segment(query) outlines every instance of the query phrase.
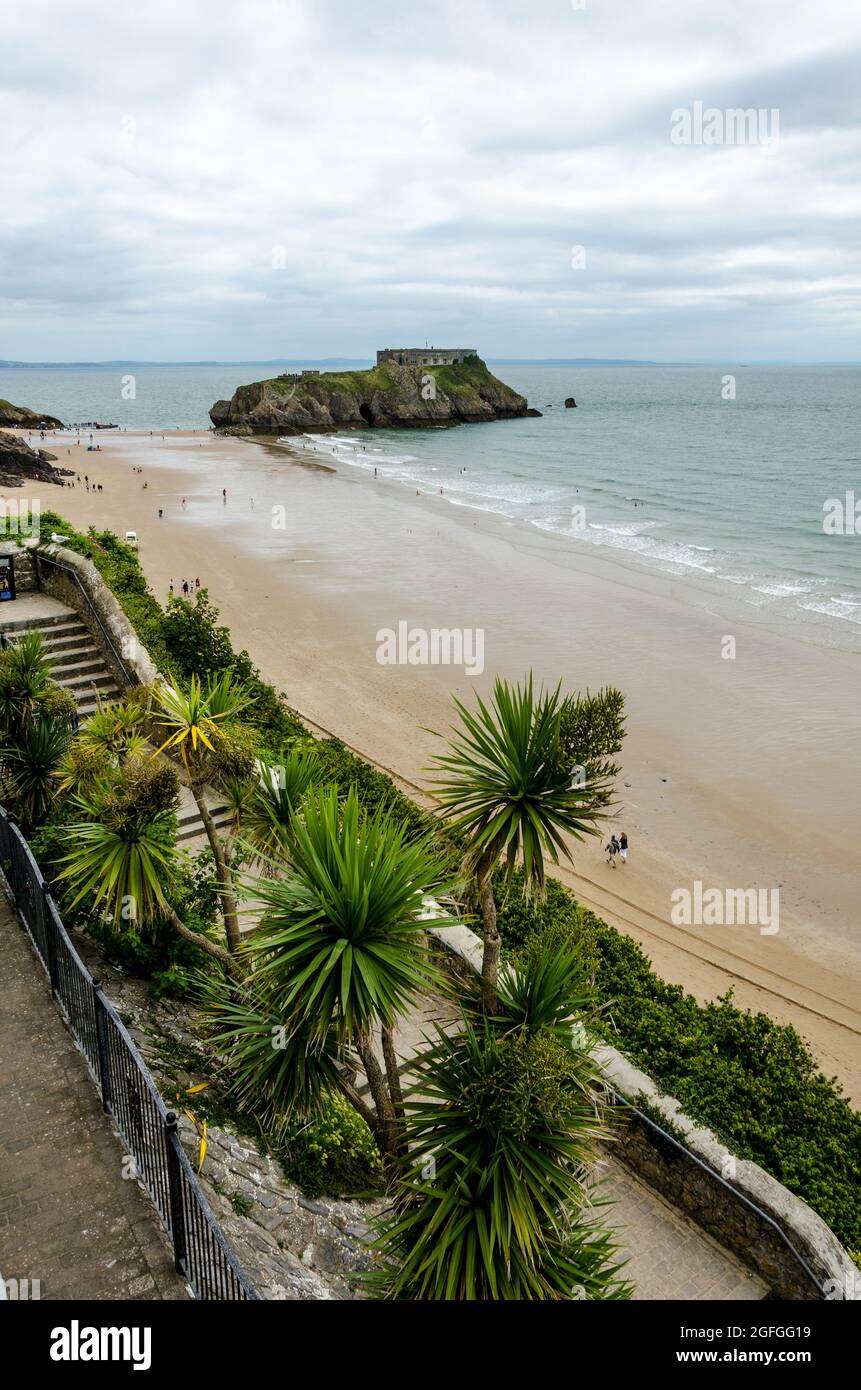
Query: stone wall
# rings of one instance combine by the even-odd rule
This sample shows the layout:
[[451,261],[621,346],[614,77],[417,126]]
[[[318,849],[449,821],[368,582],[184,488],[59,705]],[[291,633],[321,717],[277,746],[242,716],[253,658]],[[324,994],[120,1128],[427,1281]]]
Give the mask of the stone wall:
[[[209,1128],[207,1155],[199,1179],[235,1254],[257,1290],[267,1300],[285,1301],[352,1300],[363,1297],[356,1276],[371,1265],[367,1249],[368,1219],[377,1208],[363,1202],[309,1197],[287,1182],[277,1161],[261,1153],[252,1142],[220,1128]],[[180,1134],[190,1161],[196,1167],[199,1139],[190,1120],[180,1117]]]
[[27,549],[17,548],[13,545],[8,548],[7,553],[11,552],[14,557],[14,569],[16,594],[20,594],[37,589],[38,585],[32,554]]

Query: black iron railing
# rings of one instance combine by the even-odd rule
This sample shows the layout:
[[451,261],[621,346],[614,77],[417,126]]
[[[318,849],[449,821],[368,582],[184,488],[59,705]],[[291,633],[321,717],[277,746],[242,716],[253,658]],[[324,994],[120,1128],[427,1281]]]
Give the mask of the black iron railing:
[[38,866],[23,835],[0,806],[0,857],[21,919],[50,980],[51,989],[101,1095],[103,1108],[111,1117],[135,1166],[135,1173],[146,1190],[172,1244],[177,1271],[186,1279],[196,1298],[203,1300],[257,1300],[259,1296],[231,1250],[181,1145],[175,1115],[168,1111],[142,1058],[115,1009],[81,961],[65,929]]

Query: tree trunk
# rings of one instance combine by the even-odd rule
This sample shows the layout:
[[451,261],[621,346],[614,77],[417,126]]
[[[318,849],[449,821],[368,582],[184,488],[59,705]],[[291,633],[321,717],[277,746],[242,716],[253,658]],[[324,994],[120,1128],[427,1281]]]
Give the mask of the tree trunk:
[[366,1033],[359,1033],[356,1038],[356,1047],[363,1065],[378,1117],[378,1134],[383,1160],[390,1178],[395,1176],[399,1171],[397,1162],[399,1146],[398,1128],[392,1103],[383,1072]]
[[383,1027],[381,1035],[387,1082],[396,1124],[398,1148],[399,1154],[404,1154],[406,1150],[403,1128],[404,1116],[403,1096],[396,1052],[394,1046],[392,1029]]
[[229,867],[224,850],[205,800],[203,789],[193,785],[191,789],[195,799],[213,855],[220,888],[221,909],[229,948],[234,955],[240,951],[242,945],[238,922],[238,911]]
[[482,922],[484,942],[483,950],[481,995],[484,1012],[490,1015],[498,1013],[498,976],[501,951],[501,941],[497,927],[497,919],[492,880],[492,874],[489,870],[478,885],[480,910]]
[[218,960],[224,965],[233,979],[238,982],[244,978],[243,973],[235,957],[223,947],[187,927],[169,904],[165,904],[162,909],[165,916],[179,936],[193,944],[206,953]]

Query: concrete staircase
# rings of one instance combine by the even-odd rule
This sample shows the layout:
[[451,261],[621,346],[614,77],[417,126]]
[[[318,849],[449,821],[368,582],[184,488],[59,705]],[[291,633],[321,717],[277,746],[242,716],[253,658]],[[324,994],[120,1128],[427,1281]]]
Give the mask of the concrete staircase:
[[[112,674],[87,625],[75,611],[49,596],[39,592],[23,593],[15,601],[0,607],[0,632],[13,642],[31,631],[39,631],[51,665],[51,677],[75,696],[80,723],[97,711],[99,700],[106,702],[120,697],[124,691]],[[180,789],[180,804],[178,812],[178,840],[186,850],[196,851],[208,844],[203,823],[190,789],[184,783]],[[230,812],[215,791],[207,793],[207,803],[217,829],[224,835],[230,827]]]
[[40,594],[19,599],[10,607],[10,618],[0,613],[0,630],[11,642],[33,631],[39,631],[51,666],[51,677],[61,686],[71,691],[76,701],[79,719],[83,720],[96,711],[99,698],[103,701],[117,697],[122,692],[86,625],[75,611]]
[[[183,784],[180,788],[180,803],[178,811],[178,829],[177,840],[186,849],[194,851],[203,847],[208,843],[202,820],[195,801],[189,788]],[[209,792],[205,801],[221,838],[227,834],[231,821],[230,813],[226,805],[218,800],[217,793]]]

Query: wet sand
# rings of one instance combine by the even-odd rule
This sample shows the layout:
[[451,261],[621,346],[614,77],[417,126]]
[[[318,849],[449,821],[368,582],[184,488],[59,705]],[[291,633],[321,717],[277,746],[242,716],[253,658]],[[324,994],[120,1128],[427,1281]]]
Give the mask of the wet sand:
[[[857,926],[858,854],[853,843],[861,805],[857,767],[861,657],[770,631],[742,608],[698,593],[682,581],[595,556],[570,543],[341,467],[326,468],[297,442],[289,449],[192,433],[151,436],[103,432],[98,455],[59,437],[45,441],[59,462],[104,483],[104,492],[44,487],[39,500],[77,525],[137,530],[143,566],[160,600],[185,577],[207,586],[235,640],[305,716],[412,783],[421,784],[437,741],[424,729],[448,726],[452,693],[467,701],[488,693],[496,673],[517,679],[531,666],[539,678],[575,689],[616,683],[626,694],[628,721],[615,827],[631,837],[630,862],[614,870],[607,866],[598,840],[574,846],[575,869],[560,872],[584,901],[641,942],[661,974],[710,999],[733,985],[737,1002],[792,1022],[811,1043],[826,1073],[838,1075],[854,1098],[861,1098],[861,944]],[[696,882],[723,889],[780,889],[780,932],[763,936],[755,926],[677,926],[670,921],[671,893]],[[378,664],[377,633],[404,621],[414,627],[483,629],[486,670],[473,677],[454,667]],[[736,659],[722,658],[728,634],[736,638]]]

